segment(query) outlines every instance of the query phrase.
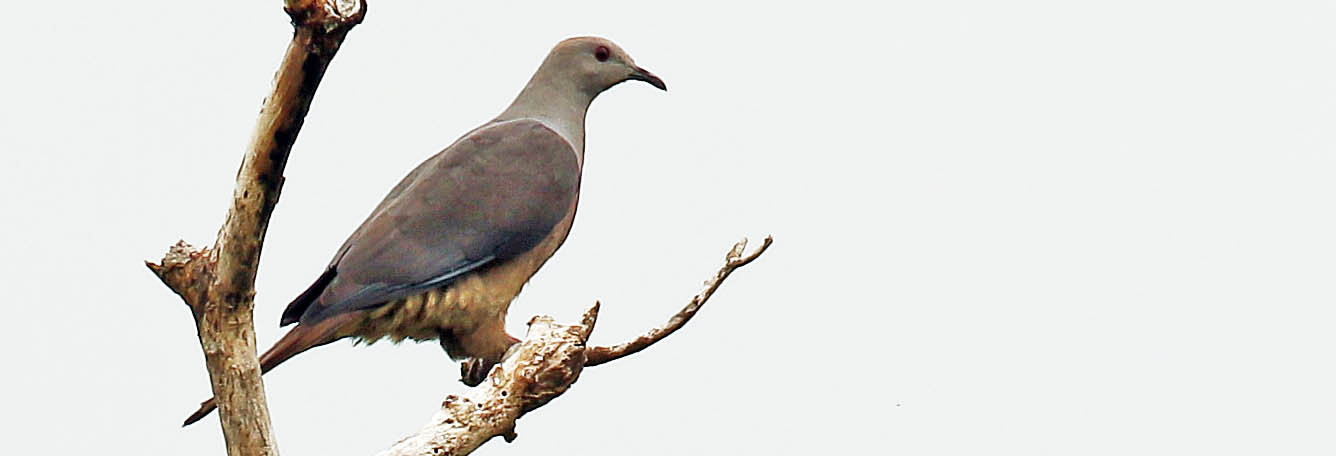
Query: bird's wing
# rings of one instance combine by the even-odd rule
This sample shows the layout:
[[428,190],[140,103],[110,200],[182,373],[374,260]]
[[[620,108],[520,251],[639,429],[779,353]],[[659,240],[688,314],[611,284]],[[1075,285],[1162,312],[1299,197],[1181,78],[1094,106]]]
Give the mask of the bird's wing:
[[343,245],[325,273],[284,312],[283,325],[299,320],[307,325],[337,314],[364,309],[439,287],[474,269],[519,255],[538,245],[567,213],[577,198],[581,168],[571,144],[550,128],[535,120],[525,119],[490,124],[473,131],[422,164],[400,182]]

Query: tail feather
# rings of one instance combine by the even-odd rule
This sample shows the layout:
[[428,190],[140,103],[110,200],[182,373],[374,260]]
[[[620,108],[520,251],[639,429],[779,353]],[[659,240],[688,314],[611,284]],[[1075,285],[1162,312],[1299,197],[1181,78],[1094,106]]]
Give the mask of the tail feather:
[[[298,325],[286,334],[260,357],[261,374],[265,373],[292,357],[309,349],[336,341],[344,336],[337,331],[359,316],[363,312],[355,312],[335,316],[313,325]],[[216,407],[215,398],[210,398],[201,404],[198,410],[190,415],[183,423],[183,427],[195,423],[212,412]]]

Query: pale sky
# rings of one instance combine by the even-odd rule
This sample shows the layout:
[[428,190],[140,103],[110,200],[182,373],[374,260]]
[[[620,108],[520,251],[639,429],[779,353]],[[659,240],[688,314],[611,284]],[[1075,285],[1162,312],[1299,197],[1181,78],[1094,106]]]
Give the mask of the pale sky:
[[[1036,455],[1331,454],[1336,452],[1336,286],[1336,59],[1335,4],[1315,1],[1066,1],[810,2],[788,7],[771,2],[478,2],[371,0],[366,21],[354,30],[328,71],[292,154],[258,274],[256,319],[259,344],[265,349],[280,336],[279,315],[391,186],[415,165],[506,107],[553,44],[574,35],[610,37],[669,84],[668,93],[631,82],[602,95],[590,110],[581,208],[569,240],[511,307],[509,328],[517,334],[535,313],[572,321],[595,299],[605,304],[593,342],[617,344],[663,322],[695,293],[736,239],[776,236],[771,251],[734,275],[688,328],[633,358],[587,370],[570,392],[519,421],[515,443],[491,442],[476,454],[789,454]],[[291,30],[278,2],[154,2],[14,2],[0,31],[0,250],[8,321],[0,390],[0,454],[224,454],[216,416],[183,430],[178,424],[211,391],[189,312],[143,265],[177,240],[209,245],[226,212],[237,166]],[[361,347],[342,342],[305,353],[265,377],[277,438],[283,454],[370,454],[426,424],[444,396],[465,390],[438,344]]]

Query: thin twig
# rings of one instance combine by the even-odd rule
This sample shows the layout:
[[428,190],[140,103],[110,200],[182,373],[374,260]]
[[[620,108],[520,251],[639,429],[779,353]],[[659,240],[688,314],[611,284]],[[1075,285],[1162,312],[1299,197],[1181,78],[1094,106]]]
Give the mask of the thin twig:
[[692,318],[732,272],[754,260],[767,250],[774,240],[771,236],[767,236],[760,247],[750,255],[742,256],[747,244],[746,238],[738,242],[726,257],[724,266],[709,280],[705,283],[705,289],[695,296],[684,308],[671,318],[664,327],[654,329],[632,341],[611,347],[588,347],[586,366],[594,366],[613,361],[645,349],[681,328]]
[[[727,256],[724,267],[706,284],[706,288],[698,295],[662,329],[656,329],[632,342],[614,347],[587,347],[586,343],[596,323],[600,304],[596,302],[585,314],[579,325],[566,326],[557,324],[549,317],[541,316],[532,318],[528,333],[499,366],[492,370],[483,384],[468,391],[463,397],[450,395],[429,423],[417,433],[402,440],[377,456],[467,455],[494,437],[501,436],[508,442],[516,438],[516,421],[526,413],[540,407],[566,391],[578,378],[583,368],[621,358],[643,349],[677,330],[693,316],[729,274],[759,257],[774,241],[768,236],[763,245],[750,255],[743,256],[747,240],[737,243]],[[599,363],[591,362],[592,356],[601,356]]]

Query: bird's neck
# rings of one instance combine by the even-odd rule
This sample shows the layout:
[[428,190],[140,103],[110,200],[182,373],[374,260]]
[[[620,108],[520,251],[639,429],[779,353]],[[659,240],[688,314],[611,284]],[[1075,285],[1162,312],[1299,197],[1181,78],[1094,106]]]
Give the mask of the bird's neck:
[[555,78],[556,82],[549,80],[541,80],[535,76],[526,86],[511,104],[496,120],[500,121],[527,118],[537,119],[550,126],[571,143],[582,162],[584,143],[584,123],[587,111],[594,97],[570,84],[567,78]]

